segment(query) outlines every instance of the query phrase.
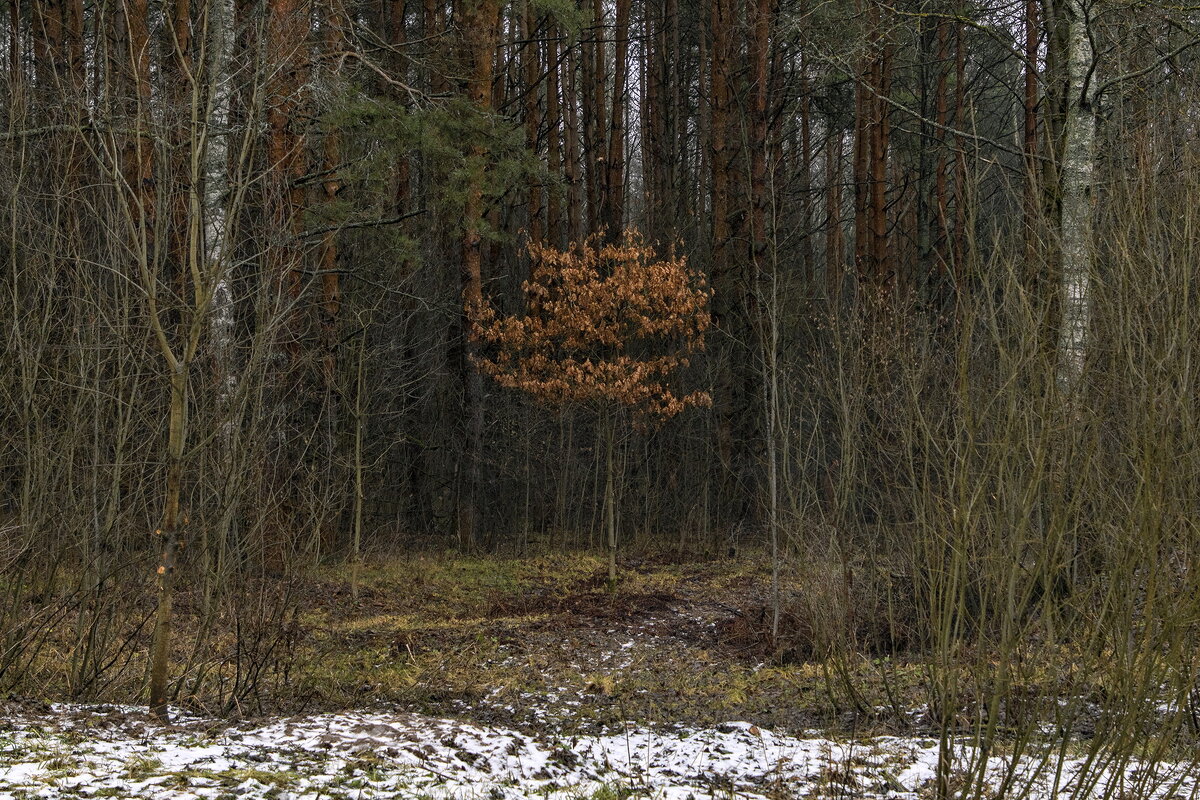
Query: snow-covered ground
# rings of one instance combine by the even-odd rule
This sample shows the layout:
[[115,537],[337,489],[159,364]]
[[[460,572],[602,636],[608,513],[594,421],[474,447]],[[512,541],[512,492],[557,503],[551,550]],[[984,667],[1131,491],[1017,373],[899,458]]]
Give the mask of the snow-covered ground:
[[[632,726],[617,735],[533,738],[515,731],[400,712],[369,711],[271,719],[237,726],[182,714],[176,723],[165,727],[147,720],[143,709],[57,705],[39,712],[13,712],[0,719],[0,797],[277,798],[487,798],[494,800],[528,797],[610,799],[634,796],[680,800],[708,798],[915,798],[932,796],[939,747],[933,739],[884,737],[849,742],[778,735],[741,721],[706,729],[651,730]],[[1101,797],[1112,780],[1115,798],[1191,798],[1197,796],[1196,765],[1125,765],[1092,770],[1081,786],[1082,756],[1068,757],[1057,771],[1057,759],[1031,754],[1016,760],[1017,787],[1032,786],[1029,798]],[[1015,767],[1010,758],[1000,755],[990,758],[986,781],[997,787]],[[956,755],[963,765],[978,753],[963,744]]]

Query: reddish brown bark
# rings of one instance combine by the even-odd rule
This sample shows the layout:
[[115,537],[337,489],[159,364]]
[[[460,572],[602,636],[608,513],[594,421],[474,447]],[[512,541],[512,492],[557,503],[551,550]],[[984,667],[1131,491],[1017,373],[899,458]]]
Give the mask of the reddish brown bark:
[[[467,424],[463,469],[461,473],[457,521],[460,545],[468,549],[476,547],[479,539],[477,506],[482,473],[483,398],[481,377],[471,364],[476,346],[471,336],[471,311],[482,306],[482,261],[483,175],[488,149],[482,139],[472,143],[466,152],[471,175],[465,200],[461,263],[462,298],[465,310],[462,321],[464,359],[461,368],[464,381],[464,407]],[[499,0],[465,0],[461,8],[467,77],[465,94],[478,114],[491,114],[493,59],[499,34]]]
[[943,282],[949,279],[948,237],[949,236],[946,143],[946,128],[949,112],[947,91],[949,50],[948,37],[948,22],[941,18],[936,28],[938,72],[935,88],[935,119],[937,126],[935,134],[938,144],[935,171],[935,208],[933,246],[935,260],[940,269]]
[[[753,33],[750,42],[750,60],[753,71],[753,94],[751,114],[750,159],[751,264],[757,269],[763,269],[767,246],[767,227],[766,223],[768,194],[767,176],[768,92],[769,37],[772,21],[771,0],[755,0],[752,17]],[[802,158],[798,167],[807,174],[808,166],[806,158]]]
[[[526,0],[521,17],[521,36],[523,40],[520,51],[520,55],[523,77],[524,116],[526,148],[535,154],[538,149],[538,137],[540,124],[537,87],[539,80],[539,48],[536,40],[537,29],[532,0]],[[540,243],[543,238],[543,200],[540,176],[533,175],[528,182],[527,229],[530,240]]]
[[[300,297],[303,284],[301,257],[295,243],[295,234],[299,233],[300,214],[304,206],[304,189],[300,183],[306,168],[300,113],[302,105],[301,88],[305,82],[304,44],[308,29],[307,16],[298,0],[268,0],[267,38],[266,47],[267,63],[273,71],[267,83],[267,147],[268,171],[266,187],[268,215],[275,238],[268,250],[268,269],[286,290],[287,297],[294,301]],[[288,343],[294,357],[298,355],[294,338]]]
[[873,73],[870,61],[864,59],[856,86],[855,99],[855,117],[853,171],[855,213],[854,232],[854,269],[860,276],[865,274],[871,249],[868,215],[870,189],[871,123],[870,116],[872,108],[870,89]]
[[147,25],[148,13],[147,0],[126,0],[123,6],[128,48],[132,94],[129,103],[128,115],[134,132],[127,138],[125,160],[125,177],[131,190],[135,213],[147,239],[147,249],[151,253],[155,214],[153,171],[153,149],[149,135],[151,87],[150,76],[150,45]]

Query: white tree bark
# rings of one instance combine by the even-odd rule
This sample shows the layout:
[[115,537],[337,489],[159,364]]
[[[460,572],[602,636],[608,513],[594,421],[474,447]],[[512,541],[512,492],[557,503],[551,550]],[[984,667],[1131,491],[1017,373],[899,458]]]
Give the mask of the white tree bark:
[[1068,105],[1065,122],[1065,139],[1061,164],[1061,231],[1062,263],[1061,292],[1062,314],[1059,337],[1057,378],[1060,389],[1069,396],[1076,388],[1085,363],[1091,314],[1091,285],[1094,273],[1093,222],[1093,188],[1095,180],[1096,97],[1095,54],[1089,27],[1087,0],[1067,0],[1068,30],[1067,68],[1068,88]]
[[234,0],[211,0],[208,4],[207,34],[209,53],[209,95],[205,130],[207,143],[204,153],[204,241],[205,273],[214,281],[211,302],[210,332],[220,385],[219,400],[222,408],[227,407],[236,386],[236,374],[232,359],[234,332],[234,300],[227,261],[228,251],[228,230],[226,204],[229,191],[229,128],[232,87],[232,54],[233,50]]

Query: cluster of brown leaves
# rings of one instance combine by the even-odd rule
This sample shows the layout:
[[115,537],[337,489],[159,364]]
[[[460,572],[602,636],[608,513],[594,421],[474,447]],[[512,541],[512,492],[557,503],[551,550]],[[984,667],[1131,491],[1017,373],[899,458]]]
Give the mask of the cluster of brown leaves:
[[710,405],[710,396],[704,391],[678,396],[668,384],[673,372],[688,365],[690,356],[703,348],[704,335],[710,323],[708,308],[709,293],[702,276],[689,268],[684,257],[673,255],[661,260],[636,231],[627,231],[619,243],[603,244],[594,238],[563,251],[531,242],[531,277],[524,285],[526,307],[524,316],[501,316],[486,302],[471,309],[474,336],[483,352],[474,358],[476,367],[505,387],[520,389],[546,403],[557,405],[581,404],[598,409],[620,407],[632,411],[643,423],[665,420],[692,406]]

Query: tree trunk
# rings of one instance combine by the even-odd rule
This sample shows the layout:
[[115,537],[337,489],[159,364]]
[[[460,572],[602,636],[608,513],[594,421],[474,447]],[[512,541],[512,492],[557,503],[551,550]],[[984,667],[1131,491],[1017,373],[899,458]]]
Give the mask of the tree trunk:
[[1091,313],[1091,283],[1093,272],[1093,236],[1092,195],[1095,177],[1095,147],[1096,125],[1093,66],[1094,54],[1084,0],[1069,0],[1066,5],[1068,24],[1067,70],[1069,91],[1060,179],[1062,202],[1061,231],[1062,263],[1061,290],[1062,314],[1059,337],[1057,378],[1060,390],[1069,397],[1077,387],[1085,362]]
[[625,148],[627,104],[626,98],[629,34],[630,0],[616,0],[614,52],[615,56],[611,121],[611,128],[608,140],[607,174],[604,180],[604,192],[601,203],[602,222],[611,241],[619,238],[623,226],[625,174]]
[[176,558],[180,543],[179,537],[180,505],[183,457],[187,434],[188,377],[186,360],[172,363],[169,421],[167,477],[162,524],[157,532],[162,541],[162,551],[157,573],[157,605],[151,651],[150,686],[150,711],[163,722],[169,721],[167,690],[170,654],[172,612]]
[[829,134],[826,145],[826,210],[827,222],[825,247],[825,276],[827,303],[832,310],[839,306],[844,277],[843,272],[845,253],[842,220],[842,159],[844,147],[844,135],[842,129],[836,129]]
[[888,157],[890,138],[890,109],[885,99],[890,94],[891,46],[886,41],[874,69],[876,79],[871,98],[873,126],[870,157],[871,167],[870,219],[871,231],[870,265],[871,281],[879,290],[885,291],[891,288],[895,278],[889,256],[887,192],[888,182]]
[[1023,133],[1023,151],[1025,159],[1024,203],[1025,207],[1025,245],[1026,271],[1031,280],[1039,270],[1036,263],[1038,252],[1037,242],[1038,238],[1041,205],[1038,194],[1037,133],[1037,115],[1038,93],[1036,65],[1038,58],[1038,9],[1037,0],[1027,0],[1025,18],[1025,43]]
[[[304,81],[304,65],[301,60],[307,31],[306,20],[296,0],[268,0],[268,13],[266,54],[273,76],[267,88],[267,110],[268,132],[267,151],[269,174],[267,185],[269,217],[275,239],[268,253],[268,265],[273,279],[286,289],[286,299],[294,302],[299,299],[303,284],[301,257],[293,241],[304,204],[304,189],[300,182],[306,171],[302,138],[300,132],[300,94]],[[298,359],[298,331],[285,332],[292,362]]]
[[[203,201],[205,273],[213,279],[210,328],[218,383],[218,407],[223,414],[227,409],[237,382],[232,356],[235,323],[233,289],[226,261],[228,251],[226,205],[229,188],[229,126],[232,91],[232,67],[234,16],[234,0],[211,0],[207,6],[207,48],[210,55],[206,129],[206,147],[203,153],[204,190]],[[223,423],[222,442],[228,446],[230,438],[229,421]]]
[[551,25],[547,39],[546,54],[547,81],[546,90],[546,114],[548,126],[547,139],[547,166],[552,182],[547,198],[547,237],[553,247],[560,248],[564,245],[562,229],[562,198],[559,185],[554,182],[562,178],[562,163],[560,139],[562,126],[559,93],[560,75],[558,41],[559,30],[557,25]]
[[[540,58],[539,47],[536,38],[538,28],[533,9],[533,0],[525,0],[521,21],[521,62],[523,75],[524,119],[527,151],[537,153],[540,122],[538,116],[538,97],[537,88]],[[527,211],[527,231],[531,241],[540,243],[543,239],[542,216],[543,211],[541,177],[532,173],[527,183],[528,200]]]
[[[728,81],[729,17],[725,0],[710,0],[709,36],[711,43],[710,63],[709,134],[710,140],[709,153],[711,208],[710,268],[714,289],[714,326],[726,330],[736,342],[737,338],[733,331],[733,319],[739,307],[737,274],[729,252],[731,236],[729,221],[730,196],[729,161],[727,150],[729,92]],[[718,453],[728,480],[735,470],[734,459],[735,380],[732,355],[720,367],[714,402],[718,416],[717,431]]]
[[[750,163],[751,260],[758,270],[763,269],[766,254],[767,232],[766,220],[768,195],[767,175],[768,93],[768,53],[771,22],[771,0],[755,0],[753,15],[753,34],[750,40],[750,60],[753,71],[753,94],[751,120]],[[801,178],[802,204],[807,202],[807,181]],[[807,174],[809,167],[805,153],[797,167]],[[801,235],[807,238],[807,224]]]
[[[464,357],[461,366],[464,388],[463,394],[466,429],[463,465],[461,469],[457,521],[460,546],[472,550],[478,543],[478,495],[482,473],[483,399],[482,377],[470,361],[478,348],[471,335],[471,312],[482,303],[482,255],[483,175],[488,149],[484,141],[476,141],[468,148],[467,155],[470,174],[464,211],[461,282],[464,308],[461,326]],[[499,21],[499,0],[465,0],[463,18],[468,74],[466,93],[476,112],[484,116],[491,113],[493,57],[497,41]]]
[[[328,230],[322,237],[319,256],[321,292],[320,321],[324,387],[328,404],[334,403],[337,366],[338,320],[341,306],[341,288],[338,267],[337,230]],[[341,184],[337,173],[340,161],[340,144],[338,132],[334,129],[325,130],[323,141],[322,185],[326,206],[333,207],[336,203]],[[323,22],[327,67],[331,67],[344,46],[338,4],[330,1],[327,15]],[[332,435],[328,445],[332,454]],[[333,409],[327,408],[331,421]]]
[[951,283],[948,254],[949,228],[948,215],[949,211],[946,152],[946,127],[949,117],[948,88],[948,69],[946,65],[949,55],[948,22],[939,18],[936,30],[938,73],[935,85],[935,110],[937,154],[934,183],[934,232],[931,237],[934,259],[938,267],[936,294],[940,302]]
[[604,520],[608,561],[608,577],[610,588],[615,586],[617,578],[617,549],[618,541],[617,530],[615,490],[615,451],[616,443],[615,430],[616,424],[615,413],[605,412],[602,423],[605,448],[605,475]]
[[579,116],[577,100],[579,96],[576,64],[579,47],[577,43],[569,43],[566,58],[566,89],[564,97],[566,106],[566,117],[564,131],[564,152],[567,201],[567,239],[572,242],[581,242],[584,237],[584,213],[585,207],[584,188],[580,173],[579,152]]

